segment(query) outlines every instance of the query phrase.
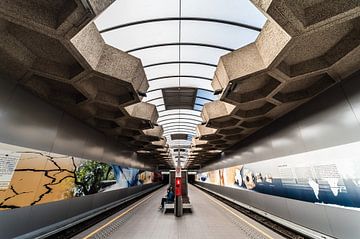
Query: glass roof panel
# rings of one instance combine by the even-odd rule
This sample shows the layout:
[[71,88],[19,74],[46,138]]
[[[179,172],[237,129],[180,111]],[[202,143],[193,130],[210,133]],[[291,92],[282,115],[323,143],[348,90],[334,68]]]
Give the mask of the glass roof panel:
[[172,114],[188,114],[200,116],[200,112],[186,109],[182,109],[178,110],[179,109],[175,109],[173,110],[169,110],[162,112],[159,113],[159,116],[162,116]]
[[205,47],[191,46],[185,46],[185,45],[180,47],[181,62],[182,61],[195,61],[208,63],[217,65],[218,61],[221,56],[226,54],[230,52],[225,50],[214,48]]
[[202,106],[198,105],[195,105],[194,108],[194,110],[201,111],[202,110]]
[[170,123],[162,126],[165,128],[168,127],[178,127],[180,126],[193,127],[195,128],[198,123],[196,122],[189,123],[185,122],[180,123],[178,122],[172,122],[174,123]]
[[197,93],[197,97],[200,97],[212,100],[215,100],[217,97],[212,93],[214,92],[207,91],[200,89],[198,89]]
[[158,77],[168,76],[179,75],[179,66],[176,64],[171,64],[169,65],[161,65],[144,69],[147,77],[150,81],[149,84],[151,84],[151,80]]
[[[178,119],[179,118],[179,114],[176,115],[172,114],[171,115],[161,116],[160,115],[159,120],[162,120],[176,118]],[[201,120],[203,119],[199,116],[197,116],[188,114],[186,115],[180,115],[182,116],[193,119],[197,119]]]
[[175,124],[173,125],[166,125],[162,128],[166,129],[170,129],[180,127],[184,128],[195,129],[196,125],[192,124],[194,125],[188,125],[184,124],[178,125],[180,124]]
[[208,100],[200,98],[196,98],[195,103],[196,104],[201,105],[205,105],[203,104],[207,103],[211,102],[211,100]]
[[229,25],[209,22],[189,21],[184,21],[181,25],[181,42],[199,42],[228,48],[237,49],[254,41],[258,35],[258,31],[256,31],[236,26]]
[[171,130],[164,132],[165,136],[167,134],[176,134],[180,133],[189,134],[195,135],[195,134],[194,132],[190,130],[176,129],[175,130]]
[[172,125],[174,126],[164,126],[164,130],[176,129],[180,127],[180,128],[185,129],[195,130],[195,125],[193,126],[179,125],[181,126],[177,125]]
[[96,21],[97,26],[101,29],[108,28],[112,26],[141,20],[158,18],[162,17],[171,17],[178,16],[179,12],[179,0],[153,0],[149,1],[145,0],[117,0],[103,13],[98,18]]
[[[182,87],[186,87],[201,88],[212,91],[213,90],[211,86],[211,81],[207,80],[206,80],[187,77],[185,78],[181,78],[180,81],[180,86]],[[149,87],[148,91],[149,91],[166,88],[174,87],[178,87],[179,85],[179,77],[173,77],[169,78],[151,81],[149,83]]]
[[166,125],[174,123],[176,124],[187,123],[198,124],[202,122],[199,120],[183,119],[172,119],[170,120],[164,121],[160,124],[162,125]]
[[170,135],[166,136],[169,138],[168,141],[169,145],[172,146],[180,146],[180,147],[184,146],[186,147],[190,145],[191,141],[185,140],[171,140],[169,136]]
[[[144,67],[154,64],[168,62],[179,62],[179,46],[170,45],[172,46],[165,46],[153,48],[149,48],[136,51],[132,52],[131,54],[141,59]],[[182,45],[180,48],[181,61],[186,62],[198,62],[210,64],[217,65],[219,58],[223,55],[230,52],[225,50],[214,48],[194,46]]]
[[216,68],[214,67],[204,65],[188,64],[180,64],[180,70],[179,68],[179,64],[170,64],[166,65],[160,65],[152,67],[146,68],[145,67],[145,72],[146,74],[150,84],[151,84],[152,79],[165,76],[177,76],[181,74],[181,75],[190,76],[197,76],[205,78],[212,80]]
[[197,119],[193,118],[182,117],[182,118],[178,119],[180,118],[173,118],[162,120],[158,120],[159,125],[160,124],[164,124],[164,125],[168,123],[176,123],[181,124],[181,122],[191,122],[197,124],[197,123],[201,123],[202,121],[201,119]]
[[[165,120],[174,119],[179,119],[179,115],[166,115],[168,116],[163,116],[159,117],[158,122],[167,121]],[[200,120],[201,122],[202,118],[199,116],[189,115],[181,115],[181,118],[185,119],[189,119]]]
[[180,71],[181,75],[196,75],[212,79],[216,68],[214,67],[202,65],[186,64],[181,64]]
[[163,105],[159,106],[156,107],[158,112],[165,111],[165,106]]
[[195,130],[194,126],[193,128],[184,127],[180,126],[176,126],[178,127],[166,128],[165,127],[164,132],[167,132],[175,130],[181,130],[179,129],[186,131],[193,131]]
[[147,102],[149,103],[157,106],[164,105],[164,99],[162,98],[158,98],[160,99],[155,99]]
[[174,61],[178,61],[179,59],[179,47],[177,46],[165,46],[161,47],[151,48],[135,51],[131,53],[131,54],[141,59],[142,61],[143,66],[147,66],[151,64],[165,62]]
[[163,97],[162,91],[160,90],[156,90],[154,91],[153,91],[146,93],[146,97],[144,97],[142,101],[147,102],[153,99],[154,99],[158,98]]
[[101,35],[104,37],[106,43],[124,51],[133,50],[137,48],[157,44],[171,42],[178,42],[179,38],[179,32],[178,27],[179,25],[177,21],[167,21],[165,22],[156,22],[144,24],[136,25],[105,32]]
[[259,27],[262,27],[266,19],[256,8],[250,1],[246,0],[226,0],[226,2],[223,0],[181,0],[182,4],[182,16],[187,17],[194,16],[206,18],[210,18],[221,19],[230,21],[239,22]]

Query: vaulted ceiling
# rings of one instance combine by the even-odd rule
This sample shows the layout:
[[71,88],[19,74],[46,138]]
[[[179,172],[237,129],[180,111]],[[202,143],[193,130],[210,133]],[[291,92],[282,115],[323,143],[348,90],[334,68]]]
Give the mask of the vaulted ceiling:
[[[223,55],[250,43],[256,39],[265,21],[265,17],[260,13],[250,1],[229,0],[225,2],[221,0],[155,0],[151,1],[139,0],[120,0],[114,2],[104,13],[99,16],[95,22],[107,44],[127,52],[141,59],[149,82],[149,88],[147,94],[143,101],[156,105],[159,115],[158,124],[164,127],[164,134],[170,146],[185,147],[189,146],[192,138],[196,133],[196,126],[203,121],[200,115],[203,105],[216,99],[211,84],[219,58]],[[182,134],[187,135],[186,139],[170,136],[174,134]]]

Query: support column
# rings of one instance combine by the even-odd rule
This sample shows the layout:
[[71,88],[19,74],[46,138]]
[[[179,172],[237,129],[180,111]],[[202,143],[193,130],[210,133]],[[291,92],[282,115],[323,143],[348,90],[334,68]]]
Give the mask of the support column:
[[176,217],[180,217],[183,215],[183,211],[182,192],[182,187],[181,189],[182,181],[181,167],[180,156],[180,150],[178,150],[178,156],[177,165],[175,173],[175,202],[174,213]]

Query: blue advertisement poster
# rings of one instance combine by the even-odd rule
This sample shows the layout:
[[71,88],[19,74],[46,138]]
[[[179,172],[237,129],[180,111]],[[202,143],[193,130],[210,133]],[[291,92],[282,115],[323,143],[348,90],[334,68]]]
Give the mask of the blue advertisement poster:
[[360,154],[360,143],[353,143],[345,145],[339,146],[283,157],[257,162],[234,166],[229,168],[220,169],[208,172],[199,173],[197,176],[198,181],[224,186],[236,188],[240,190],[249,190],[260,193],[314,203],[326,204],[332,206],[346,207],[358,210],[360,207],[360,164],[358,158]]

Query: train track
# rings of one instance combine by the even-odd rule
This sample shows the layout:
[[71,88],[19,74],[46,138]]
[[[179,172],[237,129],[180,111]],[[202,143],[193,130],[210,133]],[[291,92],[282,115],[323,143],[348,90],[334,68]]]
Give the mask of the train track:
[[[258,222],[286,238],[293,239],[308,239],[308,237],[267,218],[248,209],[240,206],[239,205],[220,196],[214,193],[208,191],[200,187],[196,187],[199,189],[218,200],[227,205]],[[159,188],[157,188],[123,203],[96,216],[84,221],[77,224],[69,228],[65,229],[47,237],[53,239],[66,239],[71,238],[91,227],[120,211],[143,198]]]
[[156,188],[134,198],[121,204],[120,205],[105,211],[104,212],[93,217],[89,219],[79,223],[73,226],[60,231],[45,238],[54,239],[68,239],[73,237],[104,220],[109,217],[117,213],[127,207],[143,198],[153,192],[159,189],[159,187]]
[[310,239],[310,238],[302,234],[274,221],[267,218],[248,209],[243,207],[216,194],[208,191],[200,187],[196,187],[199,189],[220,201],[225,204],[245,215],[265,226],[277,233],[286,238],[293,239]]

